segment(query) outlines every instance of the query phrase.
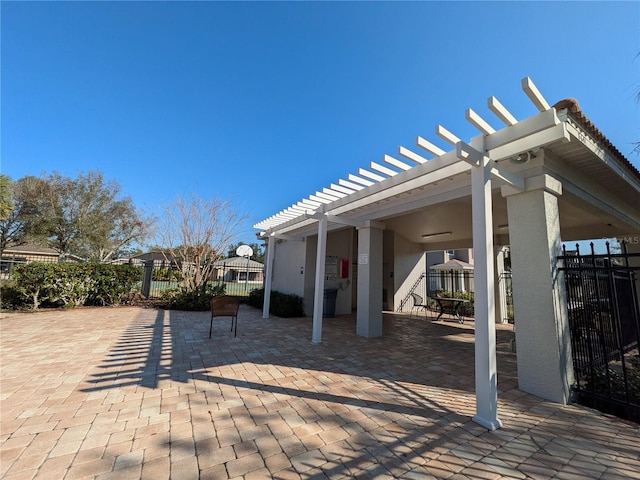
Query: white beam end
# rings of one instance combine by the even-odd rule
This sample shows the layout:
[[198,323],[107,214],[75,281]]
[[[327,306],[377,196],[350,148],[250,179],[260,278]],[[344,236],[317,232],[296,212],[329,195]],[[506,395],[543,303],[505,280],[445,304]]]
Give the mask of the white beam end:
[[357,183],[362,185],[366,187],[366,186],[370,186],[374,184],[374,182],[372,182],[364,178],[351,174],[349,174],[348,177],[349,181]]
[[525,77],[522,81],[522,88],[525,93],[540,112],[548,111],[551,107],[542,95],[533,82],[529,77]]
[[519,122],[517,120],[495,96],[490,96],[487,102],[488,107],[504,124],[508,126],[512,126]]
[[495,132],[495,129],[488,124],[483,118],[470,108],[466,110],[465,115],[466,120],[469,122],[484,134],[489,135]]
[[440,156],[445,154],[446,152],[432,143],[422,137],[418,136],[416,140],[416,145],[422,148],[432,154],[436,156]]
[[370,164],[370,168],[375,171],[382,173],[383,175],[387,175],[389,177],[396,175],[398,172],[387,167],[383,165],[381,165],[375,162],[371,162]]
[[400,155],[419,164],[422,164],[427,162],[428,160],[425,158],[402,146],[399,146],[398,151],[399,155]]
[[383,161],[388,164],[400,169],[404,171],[408,170],[413,167],[397,159],[386,154],[383,157]]
[[358,175],[368,178],[377,182],[384,180],[385,177],[369,171],[362,168],[361,167],[358,171]]
[[437,125],[435,129],[436,136],[437,135],[448,143],[455,147],[457,143],[462,140],[441,125]]

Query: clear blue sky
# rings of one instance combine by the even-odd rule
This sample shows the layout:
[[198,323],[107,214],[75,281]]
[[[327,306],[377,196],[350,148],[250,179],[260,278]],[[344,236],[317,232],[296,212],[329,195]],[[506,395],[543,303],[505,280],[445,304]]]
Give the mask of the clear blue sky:
[[241,239],[255,242],[252,225],[387,154],[395,155],[398,145],[412,147],[417,134],[439,144],[433,130],[440,123],[465,141],[478,134],[464,119],[464,110],[470,107],[498,126],[486,108],[486,98],[494,94],[519,120],[537,113],[520,89],[520,79],[529,75],[551,104],[566,97],[576,97],[586,115],[638,167],[640,158],[632,153],[633,142],[640,140],[639,106],[634,99],[640,82],[640,2],[62,2],[15,2],[1,1],[1,171],[15,179],[55,171],[74,177],[81,171],[101,170],[107,178],[117,180],[137,206],[151,212],[180,195],[196,192],[203,197],[233,198],[238,209],[249,214]]

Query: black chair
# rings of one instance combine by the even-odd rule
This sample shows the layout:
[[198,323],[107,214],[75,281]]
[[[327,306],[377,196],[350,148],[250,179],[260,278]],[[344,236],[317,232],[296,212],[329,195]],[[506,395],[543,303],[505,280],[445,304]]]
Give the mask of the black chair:
[[410,316],[412,317],[414,309],[423,309],[425,312],[425,317],[428,312],[429,312],[429,308],[428,304],[424,303],[424,302],[423,298],[419,295],[414,293],[410,293],[413,299],[413,305],[411,310],[411,314]]
[[237,316],[240,302],[239,299],[234,297],[224,295],[222,296],[214,297],[211,301],[211,319],[209,337],[210,339],[212,335],[213,317],[226,316],[231,317],[231,331],[234,331],[234,336],[237,336]]

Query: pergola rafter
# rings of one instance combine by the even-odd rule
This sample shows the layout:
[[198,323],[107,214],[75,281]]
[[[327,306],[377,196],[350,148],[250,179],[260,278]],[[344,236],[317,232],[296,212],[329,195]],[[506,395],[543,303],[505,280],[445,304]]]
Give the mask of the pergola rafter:
[[[381,163],[371,162],[368,168],[359,168],[356,174],[348,174],[347,179],[341,179],[295,204],[293,208],[286,209],[255,225],[255,229],[276,230],[279,225],[288,224],[297,217],[302,221],[306,214],[316,212],[321,205],[329,213],[334,202],[343,203],[354,195],[366,192],[375,185],[386,182],[416,168],[420,168],[447,154],[445,150],[421,136],[416,137],[416,146],[434,156],[429,159],[403,146],[398,147],[398,155],[414,163],[409,164],[390,155],[384,154]],[[465,111],[465,118],[471,124],[485,137],[485,153],[495,162],[501,162],[519,153],[528,151],[534,145],[544,144],[545,138],[549,143],[568,137],[564,128],[551,129],[561,124],[551,107],[529,77],[522,80],[522,90],[538,110],[544,113],[543,118],[535,117],[519,122],[497,98],[492,96],[487,99],[487,107],[506,128],[497,130],[486,120],[470,108]],[[441,125],[436,125],[435,135],[453,147],[457,158],[465,162],[479,164],[478,153],[453,133]],[[512,187],[519,189],[523,188],[523,180],[503,164],[494,163],[491,168],[492,176]]]

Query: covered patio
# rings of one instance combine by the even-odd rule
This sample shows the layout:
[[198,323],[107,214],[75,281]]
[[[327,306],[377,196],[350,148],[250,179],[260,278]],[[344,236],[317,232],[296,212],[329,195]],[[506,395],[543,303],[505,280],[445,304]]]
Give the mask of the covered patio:
[[[511,252],[517,343],[519,389],[565,405],[570,399],[573,375],[564,286],[557,259],[563,242],[628,236],[640,231],[640,173],[585,116],[574,99],[561,100],[552,106],[528,77],[520,86],[535,114],[520,121],[494,96],[487,98],[488,117],[468,108],[464,117],[480,134],[466,142],[439,124],[435,130],[440,146],[418,135],[415,148],[398,147],[397,157],[384,154],[381,162],[372,163],[255,225],[267,243],[266,292],[274,289],[303,296],[313,318],[312,343],[323,343],[323,291],[328,287],[337,290],[337,313],[356,313],[356,334],[372,339],[383,335],[383,304],[393,309],[421,272],[422,255],[431,250],[474,248],[476,422],[491,430],[502,426],[497,411],[497,373],[495,363],[495,324],[507,316],[500,310],[497,260],[508,244]],[[327,256],[342,258],[350,268],[327,274]],[[263,317],[269,317],[269,295],[265,295]]]
[[199,479],[264,478],[287,479],[334,478],[455,478],[459,479],[636,478],[640,467],[637,448],[640,438],[639,426],[577,406],[562,406],[517,389],[516,359],[508,344],[514,335],[509,326],[497,325],[496,337],[499,407],[505,427],[492,432],[470,420],[475,411],[473,323],[433,322],[398,314],[383,314],[383,336],[369,340],[356,334],[354,315],[325,319],[322,344],[311,345],[312,319],[262,319],[261,311],[242,305],[237,337],[232,337],[227,319],[215,319],[213,339],[208,339],[208,312],[183,312],[124,307],[4,315],[1,320],[0,475],[5,479]]

